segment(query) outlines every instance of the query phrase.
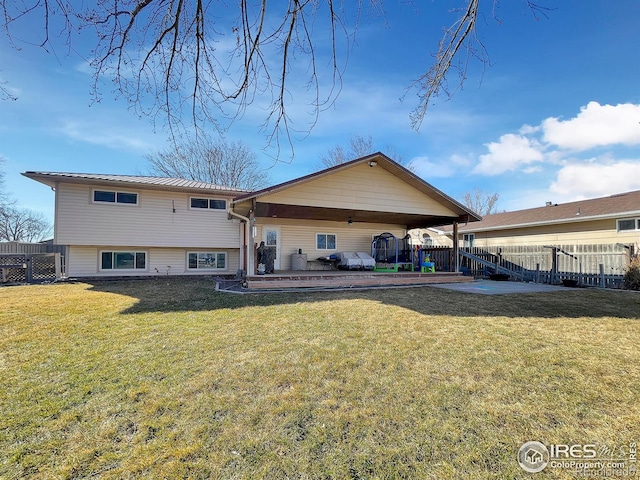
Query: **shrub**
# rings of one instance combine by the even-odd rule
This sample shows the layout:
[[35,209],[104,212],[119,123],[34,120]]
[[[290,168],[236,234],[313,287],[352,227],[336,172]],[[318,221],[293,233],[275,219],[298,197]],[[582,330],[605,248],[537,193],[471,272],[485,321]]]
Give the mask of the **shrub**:
[[631,262],[627,268],[625,274],[623,284],[626,289],[636,290],[640,290],[640,255],[637,255]]

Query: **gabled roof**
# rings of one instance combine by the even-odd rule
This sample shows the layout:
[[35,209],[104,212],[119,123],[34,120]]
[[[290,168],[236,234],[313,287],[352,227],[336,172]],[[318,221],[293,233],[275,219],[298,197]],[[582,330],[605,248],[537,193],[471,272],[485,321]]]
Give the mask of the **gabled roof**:
[[479,215],[425,181],[412,172],[380,152],[379,152],[350,161],[301,177],[257,191],[245,194],[235,198],[232,202],[236,204],[254,199],[258,201],[261,197],[275,193],[292,187],[297,186],[351,167],[358,164],[373,162],[388,171],[431,198],[445,205],[459,216],[469,222],[475,222],[481,219]]
[[45,184],[51,187],[55,186],[56,182],[75,183],[109,186],[117,186],[127,188],[146,188],[160,190],[182,191],[196,193],[203,193],[236,194],[246,192],[246,190],[187,179],[144,176],[75,173],[55,172],[44,172],[26,171],[22,175]]
[[531,227],[545,225],[590,221],[602,219],[610,219],[640,216],[640,191],[633,191],[600,198],[571,202],[563,204],[553,204],[546,206],[509,212],[487,215],[483,220],[472,225],[459,225],[459,232],[476,232]]

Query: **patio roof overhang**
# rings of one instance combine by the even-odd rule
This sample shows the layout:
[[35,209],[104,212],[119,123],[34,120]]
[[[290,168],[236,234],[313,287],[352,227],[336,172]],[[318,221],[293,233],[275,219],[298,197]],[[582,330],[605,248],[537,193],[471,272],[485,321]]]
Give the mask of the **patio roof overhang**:
[[258,201],[255,205],[254,214],[256,218],[283,218],[301,220],[317,220],[343,222],[347,223],[350,218],[353,223],[382,223],[406,226],[407,229],[418,228],[426,228],[450,224],[454,222],[465,222],[470,220],[464,215],[457,217],[448,217],[429,215],[422,215],[407,213],[349,209],[325,208],[321,207],[268,203]]

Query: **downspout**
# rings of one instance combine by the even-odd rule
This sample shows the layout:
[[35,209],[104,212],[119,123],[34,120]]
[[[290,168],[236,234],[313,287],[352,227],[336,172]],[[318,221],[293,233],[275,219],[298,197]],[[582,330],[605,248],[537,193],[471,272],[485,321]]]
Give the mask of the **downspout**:
[[59,220],[58,222],[59,214],[59,181],[56,181],[52,189],[54,192],[54,220],[53,243],[57,245],[58,234],[58,230]]
[[[245,228],[245,234],[244,238],[247,239],[246,245],[242,245],[240,249],[244,249],[244,251],[241,255],[242,262],[246,265],[246,269],[247,275],[252,275],[254,274],[252,267],[249,257],[249,241],[251,237],[250,232],[250,220],[246,217],[239,214],[233,211],[231,205],[230,201],[228,205],[227,211],[230,216],[235,217],[239,219],[244,222]],[[241,267],[242,270],[242,264]]]

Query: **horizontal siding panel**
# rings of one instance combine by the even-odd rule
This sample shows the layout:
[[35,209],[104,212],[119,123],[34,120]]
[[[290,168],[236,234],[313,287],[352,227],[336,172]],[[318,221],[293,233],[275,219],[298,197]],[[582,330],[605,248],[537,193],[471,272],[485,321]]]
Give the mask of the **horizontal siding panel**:
[[[187,253],[191,251],[209,251],[201,249],[162,248],[131,246],[127,247],[115,246],[69,246],[68,250],[67,267],[67,276],[74,278],[103,276],[101,277],[120,276],[151,276],[174,275],[224,275],[235,274],[239,267],[239,249],[217,249],[214,251],[225,251],[227,255],[227,270],[188,270],[187,265]],[[119,270],[105,271],[99,271],[100,251],[121,251],[134,250],[147,252],[147,266],[146,270],[126,271]]]
[[228,220],[226,211],[196,210],[189,209],[189,194],[138,189],[134,191],[138,193],[138,205],[96,204],[91,201],[92,187],[84,185],[60,184],[57,190],[57,208],[56,243],[72,245],[110,245],[145,246],[238,248],[240,234],[240,223],[236,220]]
[[360,164],[282,191],[260,197],[260,202],[323,207],[330,208],[358,209],[372,211],[396,212],[418,214],[429,214],[449,216],[457,216],[457,214],[417,189],[409,185],[394,175],[380,167],[371,168],[365,164]]

